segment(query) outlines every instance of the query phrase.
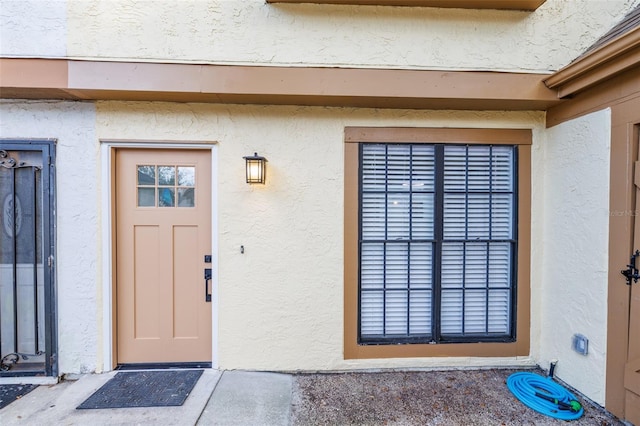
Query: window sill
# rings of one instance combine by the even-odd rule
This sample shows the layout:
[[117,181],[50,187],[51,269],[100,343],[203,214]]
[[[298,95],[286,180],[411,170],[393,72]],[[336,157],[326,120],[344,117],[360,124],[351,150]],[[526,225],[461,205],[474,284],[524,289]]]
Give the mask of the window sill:
[[437,357],[504,357],[525,356],[529,356],[529,346],[528,341],[524,342],[498,343],[473,343],[439,344],[416,344],[394,345],[357,345],[346,344],[344,357],[346,359],[402,358]]
[[534,11],[543,4],[547,0],[265,0],[269,3],[305,3],[328,4],[357,5],[399,6],[424,7],[452,8],[475,9],[496,9],[517,10]]

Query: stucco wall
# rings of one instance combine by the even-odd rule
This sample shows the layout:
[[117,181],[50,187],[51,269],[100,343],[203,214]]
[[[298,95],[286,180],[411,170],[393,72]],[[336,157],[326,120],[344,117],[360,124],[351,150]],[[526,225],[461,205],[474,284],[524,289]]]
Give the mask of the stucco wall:
[[[217,273],[219,316],[218,367],[228,369],[289,370],[314,370],[391,367],[445,367],[531,364],[532,358],[436,358],[344,361],[343,356],[343,249],[344,126],[433,126],[534,128],[534,140],[544,131],[543,113],[401,111],[299,107],[235,106],[192,104],[102,102],[97,104],[97,134],[102,140],[160,140],[217,142],[219,160],[217,169],[218,185],[218,251],[219,269]],[[244,156],[256,152],[268,158],[267,185],[251,186],[244,182]],[[532,217],[542,216],[541,199],[534,200]],[[541,185],[542,176],[534,169],[533,185]],[[536,145],[534,156],[537,164],[541,153]],[[533,293],[540,291],[538,282],[533,284]],[[533,236],[541,234],[535,222]],[[245,246],[245,254],[240,253],[240,245]]]
[[[557,376],[600,404],[604,404],[607,324],[608,249],[609,225],[610,110],[606,109],[565,123],[548,130],[545,148],[543,260],[543,276],[542,299],[538,308],[541,321],[539,362],[547,368],[550,359],[558,359]],[[577,332],[589,338],[588,355],[584,356],[572,351],[572,337]]]
[[[103,344],[109,344],[104,334],[101,250],[99,151],[97,140],[161,140],[217,142],[218,148],[218,253],[218,333],[216,365],[224,369],[295,370],[334,370],[358,368],[427,368],[546,364],[552,357],[559,360],[557,375],[597,402],[603,403],[606,335],[606,286],[608,218],[609,111],[601,111],[546,131],[542,112],[475,112],[380,110],[297,107],[235,106],[192,104],[102,102],[95,105],[80,103],[3,101],[0,105],[2,137],[57,137],[57,273],[59,320],[60,373],[75,373],[103,369]],[[534,142],[532,149],[532,352],[529,358],[435,358],[344,361],[343,356],[343,130],[345,126],[431,126],[533,128]],[[267,186],[249,186],[244,181],[244,163],[241,157],[256,151],[269,158]],[[583,357],[569,349],[573,333],[583,333],[590,339],[589,356]]]
[[[101,253],[99,150],[97,140],[161,140],[217,142],[218,148],[218,253],[218,333],[216,365],[224,369],[295,370],[333,370],[357,368],[423,368],[547,364],[552,357],[559,360],[557,375],[597,402],[603,403],[606,335],[606,286],[608,221],[609,111],[602,111],[545,131],[543,113],[524,112],[476,112],[380,110],[297,107],[235,106],[192,104],[102,102],[96,105],[60,102],[6,102],[1,102],[2,137],[57,137],[57,268],[59,323],[60,373],[75,373],[102,369],[103,344],[109,344],[104,334]],[[532,149],[532,352],[529,358],[435,358],[344,361],[343,356],[343,130],[345,126],[432,126],[533,128],[534,142]],[[269,158],[267,186],[250,186],[245,183],[242,157],[255,151]],[[570,350],[572,333],[582,333],[590,339],[589,356],[583,357]]]
[[535,12],[365,6],[266,4],[264,0],[167,0],[145,1],[121,0],[70,0],[68,11],[68,53],[70,57],[186,61],[201,61],[219,63],[350,66],[397,68],[458,69],[527,71],[555,70],[569,63],[623,17],[639,0],[591,0],[585,1],[549,0]]
[[56,209],[57,239],[56,248],[59,367],[60,373],[73,373],[95,371],[98,358],[96,352],[101,343],[97,332],[99,311],[96,302],[97,298],[99,238],[98,217],[98,198],[99,200],[97,150],[95,135],[95,105],[88,103],[75,103],[51,101],[0,101],[0,138],[56,138]]
[[108,0],[0,0],[0,56],[91,58],[125,60],[175,61],[247,64],[353,66],[396,68],[498,70],[543,72],[560,68],[576,57],[631,10],[640,0],[591,0],[585,1],[549,0],[534,12],[363,6],[268,4],[263,0]]
[[67,38],[67,5],[65,0],[0,0],[0,56],[55,57],[62,57],[66,56]]

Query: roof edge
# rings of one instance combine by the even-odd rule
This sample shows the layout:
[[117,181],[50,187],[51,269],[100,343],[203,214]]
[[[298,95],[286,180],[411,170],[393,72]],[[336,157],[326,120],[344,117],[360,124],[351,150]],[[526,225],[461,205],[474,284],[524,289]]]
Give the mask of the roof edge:
[[602,46],[580,57],[576,60],[553,74],[543,81],[548,88],[557,90],[560,98],[567,97],[600,83],[613,76],[635,66],[640,66],[640,26],[625,33]]

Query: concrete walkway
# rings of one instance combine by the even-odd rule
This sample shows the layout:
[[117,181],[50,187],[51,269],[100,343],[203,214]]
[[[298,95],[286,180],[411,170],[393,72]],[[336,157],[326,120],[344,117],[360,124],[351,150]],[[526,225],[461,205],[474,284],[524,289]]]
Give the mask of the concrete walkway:
[[232,371],[228,371],[223,373],[215,389],[198,422],[203,425],[285,425],[289,423],[292,395],[292,376],[284,374]]
[[[0,426],[15,425],[57,426],[62,425],[242,425],[254,426],[283,425],[410,425],[433,426],[506,425],[563,426],[568,422],[548,417],[527,408],[512,395],[505,384],[510,374],[523,370],[512,369],[361,372],[350,372],[294,375],[259,372],[205,370],[182,407],[170,407],[75,410],[79,405],[117,373],[85,375],[80,380],[40,386],[28,394],[0,410]],[[583,417],[570,423],[577,426],[623,426],[622,422],[592,402],[578,395],[585,411]],[[544,376],[541,369],[529,370]]]
[[289,421],[291,402],[292,376],[284,374],[254,372],[205,370],[198,382],[183,405],[178,407],[131,408],[84,410],[76,410],[76,407],[114,376],[115,372],[83,376],[78,381],[41,386],[0,410],[0,425],[158,425],[287,425]]

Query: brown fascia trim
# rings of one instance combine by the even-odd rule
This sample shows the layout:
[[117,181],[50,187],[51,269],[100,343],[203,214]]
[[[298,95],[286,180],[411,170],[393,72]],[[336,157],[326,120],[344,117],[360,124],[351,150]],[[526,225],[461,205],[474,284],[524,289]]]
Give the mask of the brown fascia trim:
[[470,9],[499,9],[518,10],[533,11],[545,3],[546,0],[265,0],[269,3],[304,3],[327,4],[352,5],[402,6],[415,7],[459,8]]
[[561,102],[554,91],[547,88],[542,81],[548,75],[490,72],[336,68],[247,66],[87,61],[58,59],[0,58],[0,98],[192,102],[252,104],[425,109],[506,110],[544,110]]
[[576,118],[592,112],[614,106],[627,101],[630,99],[640,97],[640,70],[637,68],[633,68],[607,79],[598,85],[577,94],[570,99],[547,110],[546,117],[546,125],[548,128]]
[[569,97],[605,81],[610,78],[631,68],[640,66],[640,27],[637,27],[571,63],[544,80],[547,87],[557,90],[560,98]]

